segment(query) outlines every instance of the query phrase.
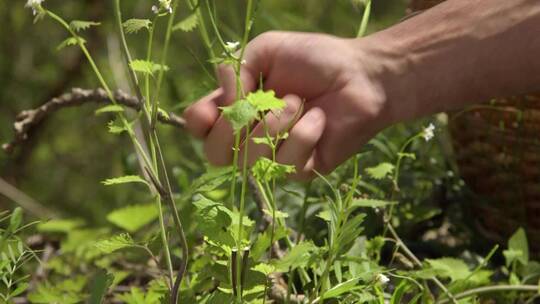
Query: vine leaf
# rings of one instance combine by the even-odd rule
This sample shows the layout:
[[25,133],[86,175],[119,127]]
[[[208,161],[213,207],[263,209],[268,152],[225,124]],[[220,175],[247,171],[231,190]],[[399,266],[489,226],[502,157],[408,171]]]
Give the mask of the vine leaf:
[[144,179],[137,175],[128,175],[120,177],[107,179],[101,182],[107,186],[120,184],[133,183],[141,183],[145,184],[149,186],[149,185]]
[[443,257],[445,258],[433,259],[427,259],[427,264],[435,271],[438,276],[445,278],[449,278],[454,281],[462,280],[468,278],[471,272],[465,262],[461,260],[455,258]]
[[107,220],[117,226],[129,232],[133,233],[141,229],[141,228],[155,220],[158,216],[159,212],[155,204],[151,203],[152,204],[143,204],[124,207],[113,211],[107,215]]
[[386,162],[383,162],[374,167],[366,168],[366,171],[371,178],[376,179],[382,179],[386,177],[394,171],[394,165],[390,163]]
[[77,20],[73,20],[69,25],[72,30],[76,32],[79,32],[87,29],[93,26],[99,26],[101,23],[93,21],[87,21]]
[[133,71],[138,72],[144,74],[152,75],[156,72],[161,71],[167,72],[170,69],[165,65],[158,64],[150,61],[142,60],[134,60],[130,63],[130,67]]
[[121,233],[123,234],[115,235],[108,239],[106,239],[96,242],[94,246],[103,253],[108,254],[121,249],[133,246],[135,244],[131,237],[126,233]]
[[279,98],[275,97],[275,92],[272,90],[267,91],[259,90],[248,94],[246,98],[258,111],[262,112],[270,110],[271,111],[278,110],[282,110],[286,105],[285,101]]
[[180,30],[186,32],[190,32],[195,29],[198,25],[199,24],[199,20],[197,14],[196,15],[195,13],[190,15],[173,26],[172,30],[175,31]]
[[286,177],[289,174],[295,173],[295,167],[291,165],[280,164],[269,159],[264,157],[260,157],[251,168],[253,176],[257,179],[263,181],[269,181],[273,179],[278,179]]
[[59,51],[69,46],[73,46],[79,44],[79,43],[84,44],[86,43],[86,40],[81,37],[76,37],[78,38],[72,37],[70,37],[66,39],[57,46],[56,50]]
[[257,116],[258,113],[256,108],[252,104],[246,100],[240,100],[236,102],[229,106],[221,107],[222,113],[225,117],[231,124],[235,132],[239,131],[244,127],[251,123]]
[[126,34],[131,34],[136,33],[145,28],[149,30],[152,23],[150,20],[146,19],[129,19],[124,22],[123,25]]

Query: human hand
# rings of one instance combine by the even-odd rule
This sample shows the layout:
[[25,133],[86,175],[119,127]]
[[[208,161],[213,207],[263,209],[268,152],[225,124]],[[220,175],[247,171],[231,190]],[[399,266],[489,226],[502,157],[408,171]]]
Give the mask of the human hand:
[[[308,179],[314,176],[313,169],[324,174],[330,172],[360,149],[362,145],[381,129],[391,122],[385,95],[379,75],[382,69],[359,43],[358,39],[344,39],[321,34],[282,32],[268,32],[257,37],[247,45],[241,72],[241,81],[245,92],[256,90],[260,77],[264,79],[264,90],[273,90],[286,101],[287,107],[278,115],[269,112],[266,121],[271,136],[284,131],[293,123],[288,136],[278,147],[276,159],[279,163],[294,165],[297,172],[293,177],[297,179]],[[221,87],[189,107],[184,114],[189,132],[205,141],[205,153],[210,163],[219,166],[231,164],[233,157],[234,135],[230,124],[220,113],[218,107],[231,104],[236,99],[236,82],[232,66],[219,66],[218,75]],[[248,164],[253,164],[260,156],[271,157],[271,149],[265,145],[248,142]],[[252,128],[252,137],[261,137],[266,133],[261,123]],[[296,115],[303,108],[303,115]]]

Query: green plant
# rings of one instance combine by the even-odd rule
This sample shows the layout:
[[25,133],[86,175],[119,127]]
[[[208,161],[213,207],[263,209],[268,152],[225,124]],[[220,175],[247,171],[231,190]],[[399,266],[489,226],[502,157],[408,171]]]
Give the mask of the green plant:
[[[82,35],[92,27],[104,26],[98,21],[69,21],[47,9],[43,0],[30,0],[27,4],[34,12],[36,22],[48,18],[63,28],[70,36],[57,49],[76,45],[87,60],[108,104],[98,109],[95,114],[114,118],[107,126],[110,133],[128,138],[139,161],[139,168],[120,176],[103,180],[103,186],[124,186],[121,191],[137,193],[142,201],[129,203],[106,214],[107,226],[97,228],[80,219],[55,219],[37,224],[37,232],[58,245],[55,255],[41,261],[50,274],[29,289],[29,275],[21,274],[22,267],[37,255],[17,235],[22,232],[20,208],[2,219],[10,221],[1,238],[1,298],[8,303],[15,297],[25,297],[35,303],[123,302],[129,303],[334,303],[478,303],[482,294],[512,291],[501,296],[504,301],[525,301],[538,295],[539,264],[530,260],[525,234],[521,229],[511,238],[504,254],[503,280],[493,281],[489,263],[499,248],[494,248],[484,257],[477,255],[467,261],[457,257],[419,258],[398,233],[398,228],[409,215],[401,209],[411,206],[407,196],[421,196],[420,190],[401,183],[411,164],[420,163],[427,143],[434,135],[434,124],[415,134],[402,132],[394,139],[375,138],[368,149],[356,155],[333,173],[306,184],[289,183],[286,179],[296,168],[276,162],[276,152],[281,141],[288,137],[287,131],[271,134],[265,123],[269,117],[279,118],[287,104],[272,91],[263,89],[263,83],[256,92],[246,92],[239,78],[245,51],[261,5],[258,0],[247,0],[238,33],[224,25],[218,14],[225,5],[213,0],[160,0],[150,5],[145,2],[146,16],[124,20],[121,0],[113,0],[114,21],[131,90],[135,96],[131,99],[114,92],[107,75],[90,52]],[[159,121],[172,121],[171,114],[162,108],[171,105],[165,97],[167,74],[175,70],[169,55],[174,32],[188,33],[196,30],[209,62],[195,57],[192,62],[207,74],[218,64],[231,65],[236,75],[236,103],[221,108],[221,112],[234,128],[235,135],[233,165],[224,168],[196,167],[196,174],[188,174],[188,161],[174,171],[167,168]],[[269,146],[272,158],[259,158],[250,168],[247,163],[249,142]],[[363,10],[356,36],[365,35],[372,3],[368,1],[355,1]],[[250,126],[259,120],[265,128],[264,136],[254,137]],[[128,44],[128,38],[141,42],[143,51]],[[185,17],[177,21],[181,8],[185,9]],[[144,53],[143,60],[131,56]],[[434,213],[419,214],[430,219]]]

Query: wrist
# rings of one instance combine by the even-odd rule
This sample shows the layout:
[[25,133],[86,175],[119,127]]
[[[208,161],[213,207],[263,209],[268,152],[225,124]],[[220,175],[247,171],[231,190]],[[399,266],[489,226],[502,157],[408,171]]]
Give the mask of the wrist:
[[389,39],[383,35],[376,34],[360,39],[350,39],[353,46],[357,51],[355,60],[358,64],[359,72],[366,75],[370,84],[378,93],[382,106],[380,116],[381,120],[387,125],[412,119],[420,116],[422,111],[419,105],[418,98],[415,71],[411,62],[408,58],[405,51],[405,46],[400,40]]

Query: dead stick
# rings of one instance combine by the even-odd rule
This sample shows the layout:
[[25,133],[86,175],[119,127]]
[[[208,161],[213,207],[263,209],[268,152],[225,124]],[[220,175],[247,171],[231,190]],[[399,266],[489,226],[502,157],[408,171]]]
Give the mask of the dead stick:
[[[111,100],[107,96],[106,92],[102,88],[94,89],[88,89],[74,88],[69,92],[54,98],[37,108],[20,112],[16,117],[16,121],[13,126],[15,133],[12,141],[3,145],[2,148],[8,153],[12,153],[15,147],[22,145],[27,141],[32,130],[45,118],[55,112],[63,108],[78,106],[89,103],[110,104]],[[141,110],[141,101],[137,98],[118,90],[114,94],[117,103],[137,111]],[[179,128],[183,128],[185,124],[184,119],[173,113],[166,113],[159,111],[158,118],[160,122]]]

